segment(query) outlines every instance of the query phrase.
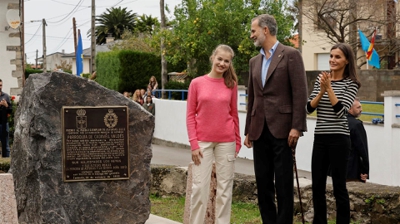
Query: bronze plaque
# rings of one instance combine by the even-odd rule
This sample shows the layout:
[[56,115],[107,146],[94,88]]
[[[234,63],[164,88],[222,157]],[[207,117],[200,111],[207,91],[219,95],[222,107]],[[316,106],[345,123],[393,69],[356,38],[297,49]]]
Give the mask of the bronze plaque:
[[76,106],[74,107],[62,107],[62,114],[63,153],[63,178],[64,182],[86,181],[113,180],[129,179],[129,172],[128,135],[129,131],[128,126],[129,121],[128,112],[128,108],[124,106],[96,107],[82,107]]

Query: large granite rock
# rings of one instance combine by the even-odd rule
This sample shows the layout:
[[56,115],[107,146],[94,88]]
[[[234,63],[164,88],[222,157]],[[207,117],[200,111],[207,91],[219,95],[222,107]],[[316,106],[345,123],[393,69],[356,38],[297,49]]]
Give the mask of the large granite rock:
[[[151,148],[151,141],[154,128],[154,117],[145,111],[138,105],[117,92],[109,90],[94,82],[70,74],[53,72],[54,73],[36,74],[30,75],[23,92],[16,115],[16,125],[10,172],[13,174],[19,219],[19,223],[144,223],[148,219],[150,211],[149,191],[151,178],[150,163],[152,155]],[[61,111],[62,106],[125,106],[129,107],[129,142],[130,180],[76,182],[70,183],[63,182],[62,169],[62,144]]]

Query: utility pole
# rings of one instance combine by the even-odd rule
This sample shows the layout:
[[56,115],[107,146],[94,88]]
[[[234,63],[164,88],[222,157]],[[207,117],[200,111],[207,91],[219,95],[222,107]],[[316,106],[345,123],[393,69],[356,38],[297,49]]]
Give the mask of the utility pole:
[[74,16],[73,18],[73,30],[74,44],[75,56],[76,54],[77,47],[77,43],[76,28],[76,21]]
[[[165,52],[165,38],[163,35],[161,38],[161,75],[162,97],[160,96],[162,98],[164,98],[164,92],[165,86],[167,82],[167,63],[164,52]],[[160,4],[161,24],[161,31],[163,32],[166,28],[165,9],[164,0],[160,0]]]
[[36,58],[35,69],[38,69],[38,48],[36,51]]
[[46,21],[43,17],[42,21],[43,31],[43,73],[47,72],[46,57],[46,28],[45,28],[47,24],[46,25]]
[[96,50],[95,27],[95,0],[92,0],[92,4],[91,7],[92,11],[91,18],[91,74],[96,70],[95,59],[96,54]]
[[21,16],[21,28],[20,26],[21,32],[21,44],[22,48],[21,51],[22,55],[25,55],[22,58],[22,87],[26,86],[25,85],[25,62],[26,58],[25,53],[25,33],[24,10],[24,1],[22,0],[21,3],[20,18]]

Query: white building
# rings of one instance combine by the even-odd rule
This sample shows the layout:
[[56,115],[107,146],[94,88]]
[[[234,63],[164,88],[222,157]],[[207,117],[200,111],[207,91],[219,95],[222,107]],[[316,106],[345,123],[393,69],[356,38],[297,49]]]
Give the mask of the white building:
[[[21,37],[20,26],[15,29],[11,27],[7,21],[7,15],[9,19],[11,17],[8,15],[18,15],[20,10],[19,0],[2,0],[0,3],[0,60],[0,66],[1,70],[0,74],[0,78],[3,82],[3,86],[2,90],[7,93],[11,95],[17,95],[21,94],[22,90],[23,64],[23,57],[21,43]],[[13,21],[19,21],[14,18]]]

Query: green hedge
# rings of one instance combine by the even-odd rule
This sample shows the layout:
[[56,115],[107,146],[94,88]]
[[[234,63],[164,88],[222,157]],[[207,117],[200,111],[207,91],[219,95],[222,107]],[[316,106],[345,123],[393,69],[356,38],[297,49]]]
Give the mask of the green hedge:
[[[159,84],[159,88],[161,88],[161,57],[150,53],[127,50],[120,50],[122,51],[99,52],[96,57],[96,64],[97,68],[96,73],[97,76],[96,81],[107,88],[122,92],[126,91],[133,92],[137,89],[146,89],[151,76],[155,76]],[[168,71],[180,72],[184,70],[186,66],[183,62],[176,65],[172,65],[168,64]]]
[[29,79],[28,78],[30,74],[43,73],[43,70],[29,68],[25,68],[25,79]]
[[152,54],[148,53],[131,51],[127,50],[122,50],[118,55],[121,65],[119,85],[118,91],[121,92],[125,91],[129,91],[133,92],[137,89],[146,89],[149,82],[150,76],[155,76],[159,84],[159,87],[161,87],[161,58]]
[[108,52],[101,52],[97,53],[96,58],[96,81],[107,88],[112,89],[118,91],[118,85],[120,77],[120,63],[118,55],[120,53],[117,51],[112,51]]

